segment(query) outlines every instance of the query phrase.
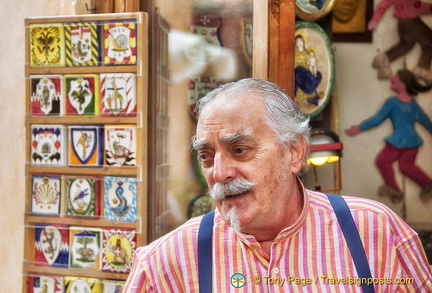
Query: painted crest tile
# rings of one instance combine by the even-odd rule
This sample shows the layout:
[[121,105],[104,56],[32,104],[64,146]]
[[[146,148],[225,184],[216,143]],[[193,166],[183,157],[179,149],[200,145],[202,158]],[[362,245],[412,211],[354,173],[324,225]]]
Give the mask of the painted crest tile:
[[35,264],[43,266],[66,267],[68,266],[69,249],[69,235],[68,226],[62,225],[37,225],[35,228]]
[[67,202],[66,215],[71,216],[82,216],[93,217],[99,215],[100,182],[100,179],[95,177],[65,177],[66,185],[66,200]]
[[64,282],[63,277],[59,276],[51,276],[33,275],[29,275],[27,278],[28,289],[27,292],[30,293],[64,293]]
[[111,229],[107,228],[103,230],[102,259],[102,270],[105,271],[125,273],[129,272],[131,268],[133,254],[136,247],[136,234],[135,230],[127,229]]
[[55,165],[62,166],[66,164],[66,128],[61,125],[37,125],[35,124],[31,126],[32,139],[31,144],[31,165]]
[[136,116],[137,107],[136,92],[136,78],[135,74],[127,73],[121,74],[100,74],[100,86],[101,90],[100,95],[100,116]]
[[30,212],[35,214],[56,215],[60,215],[61,200],[62,180],[60,176],[54,175],[45,174],[41,175],[32,175],[31,192],[31,203]]
[[68,66],[97,66],[100,58],[98,36],[98,26],[96,22],[84,22],[80,23],[65,23],[65,30],[66,64]]
[[39,66],[64,66],[65,55],[64,28],[62,23],[53,23],[51,24],[32,24],[29,26],[30,34],[30,66],[34,67]]
[[70,125],[68,129],[69,133],[69,147],[68,151],[69,157],[69,166],[101,166],[103,162],[103,127],[98,125]]
[[109,221],[130,222],[135,222],[137,217],[137,179],[135,178],[106,176],[104,179],[104,219]]
[[65,289],[65,293],[103,293],[103,284],[101,279],[95,278],[78,277],[70,276],[66,276],[64,277]]
[[120,293],[122,292],[125,285],[125,282],[123,281],[109,280],[104,280],[103,283],[103,293]]
[[104,65],[132,65],[137,63],[137,37],[136,22],[112,22],[110,23],[104,23],[103,28],[104,57]]
[[106,125],[105,128],[105,164],[109,166],[136,166],[136,126],[130,125]]
[[30,91],[31,89],[30,98],[30,111],[31,115],[38,116],[58,115],[62,115],[63,93],[63,79],[61,75],[30,75]]
[[82,75],[64,75],[65,87],[65,114],[71,116],[97,116],[99,113],[99,97],[100,93],[99,82],[99,75],[93,74],[86,74]]
[[101,260],[102,230],[98,228],[88,227],[70,227],[70,244],[69,267],[74,268],[96,269],[96,270],[100,269],[101,265]]

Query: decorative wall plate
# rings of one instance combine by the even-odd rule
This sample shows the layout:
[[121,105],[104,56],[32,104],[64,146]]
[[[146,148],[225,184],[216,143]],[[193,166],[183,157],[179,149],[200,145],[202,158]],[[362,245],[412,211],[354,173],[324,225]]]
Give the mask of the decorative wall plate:
[[296,0],[296,15],[299,19],[307,21],[315,21],[325,16],[332,10],[334,5],[337,0]]
[[69,267],[76,268],[96,269],[100,269],[101,263],[101,249],[102,233],[102,229],[90,227],[70,227],[70,244]]
[[241,21],[241,25],[242,45],[242,49],[243,57],[246,62],[250,67],[252,66],[253,58],[253,19],[251,18],[242,18]]
[[102,270],[105,271],[128,273],[131,269],[133,253],[136,247],[136,234],[135,230],[127,229],[116,229],[104,229],[103,231],[102,266]]
[[111,166],[136,166],[136,126],[132,125],[105,125],[105,161],[106,165]]
[[31,75],[30,78],[30,114],[35,116],[58,115],[62,115],[63,93],[63,79],[61,75]]
[[98,27],[96,22],[84,22],[80,23],[65,23],[65,30],[66,64],[68,66],[94,66],[98,65],[100,52],[99,54],[98,31]]
[[54,23],[50,24],[30,24],[30,67],[41,66],[64,66],[65,55],[64,30],[63,24],[59,23]]
[[52,266],[67,267],[68,263],[69,249],[69,234],[68,227],[63,225],[37,225],[35,228],[35,265],[45,265]]
[[296,44],[295,55],[295,71],[294,100],[302,112],[312,117],[318,115],[325,107],[331,99],[334,76],[334,55],[330,40],[327,35],[317,23],[298,21],[296,25],[295,40]]
[[96,125],[70,125],[68,131],[69,129],[69,165],[74,166],[98,166],[102,165],[103,161],[103,127]]
[[215,78],[199,77],[189,78],[189,87],[187,93],[189,110],[193,117],[197,120],[197,115],[195,107],[199,99],[203,97],[208,93],[224,83]]
[[45,174],[43,175],[32,175],[31,194],[31,203],[30,212],[35,214],[60,215],[61,199],[62,181],[60,176]]
[[122,292],[125,285],[125,282],[123,281],[105,280],[103,282],[104,286],[103,287],[103,293],[120,293]]
[[104,57],[104,65],[136,64],[137,60],[137,46],[138,42],[137,38],[136,23],[134,22],[114,22],[110,23],[105,23],[103,26]]
[[64,279],[65,289],[65,293],[103,293],[103,284],[101,279],[93,278],[76,277],[70,276],[65,276]]
[[105,220],[125,222],[135,222],[137,217],[137,189],[138,183],[136,178],[116,177],[106,176],[104,179],[104,214]]
[[29,293],[64,293],[63,289],[64,285],[63,277],[59,276],[49,276],[33,275],[29,275],[27,278],[28,290]]
[[65,156],[66,138],[66,130],[64,126],[60,125],[35,125],[31,125],[32,138],[31,151],[31,165],[58,165],[63,166],[66,162]]
[[137,111],[136,90],[136,78],[134,74],[128,73],[122,74],[100,74],[100,81],[101,93],[100,112],[100,116],[135,116]]
[[66,196],[67,204],[66,215],[71,216],[99,216],[99,204],[100,184],[100,180],[95,177],[65,177],[66,185]]
[[64,75],[65,87],[65,115],[82,115],[95,116],[99,114],[99,75],[91,74],[86,74],[82,75]]

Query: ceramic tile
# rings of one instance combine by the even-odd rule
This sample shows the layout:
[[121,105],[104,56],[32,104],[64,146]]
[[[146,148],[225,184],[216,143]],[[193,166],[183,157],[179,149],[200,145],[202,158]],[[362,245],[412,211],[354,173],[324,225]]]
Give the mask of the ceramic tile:
[[62,181],[60,176],[54,175],[45,174],[41,175],[32,175],[31,192],[31,203],[30,212],[35,214],[58,215],[60,214],[61,200]]
[[134,74],[128,73],[122,74],[100,74],[100,86],[101,90],[100,95],[100,116],[135,116],[137,111],[136,90],[136,78]]
[[105,151],[105,164],[109,166],[136,166],[136,126],[130,125],[105,125],[105,143],[104,147]]
[[99,75],[95,74],[90,74],[76,75],[72,74],[64,76],[65,90],[65,115],[70,116],[97,116],[99,113],[99,98],[100,94],[99,81]]
[[100,49],[98,34],[99,27],[96,22],[81,22],[77,23],[65,23],[65,37],[66,59],[66,66],[97,66],[99,61],[100,52],[99,47]]
[[32,24],[29,26],[30,42],[30,66],[34,67],[37,66],[64,66],[64,60],[65,45],[64,40],[64,28],[62,23],[53,23],[51,24]]
[[30,114],[36,116],[62,115],[63,101],[63,79],[61,75],[30,75]]
[[105,271],[127,273],[130,271],[132,263],[132,259],[134,251],[136,247],[136,235],[135,230],[125,229],[104,228],[103,231],[102,254],[102,270]]
[[37,125],[31,125],[32,140],[31,145],[31,165],[57,165],[62,166],[66,164],[65,147],[66,149],[66,130],[64,126],[60,125]]
[[101,253],[102,229],[91,227],[70,227],[70,246],[69,263],[69,267],[74,268],[96,269],[96,270],[100,269],[101,265]]
[[137,37],[136,22],[112,22],[108,23],[104,23],[103,28],[104,57],[104,65],[119,65],[123,64],[128,65],[136,64],[137,60],[137,44],[138,42]]
[[66,267],[68,266],[69,247],[69,235],[68,226],[62,225],[36,225],[35,228],[35,264],[43,266]]
[[103,127],[98,125],[70,125],[68,129],[69,135],[69,145],[68,149],[69,159],[69,166],[101,166],[103,162]]
[[65,199],[67,203],[66,214],[68,216],[87,216],[91,217],[98,216],[99,214],[100,183],[100,179],[96,177],[76,177],[69,176],[65,178],[66,190]]

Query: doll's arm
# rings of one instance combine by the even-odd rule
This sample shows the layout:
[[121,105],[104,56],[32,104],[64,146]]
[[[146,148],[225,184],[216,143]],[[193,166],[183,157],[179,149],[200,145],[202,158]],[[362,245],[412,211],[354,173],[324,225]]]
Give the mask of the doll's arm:
[[368,29],[372,31],[373,30],[377,27],[378,23],[386,11],[392,4],[394,0],[381,0],[381,1],[376,7],[374,10],[373,16],[372,17],[368,24]]

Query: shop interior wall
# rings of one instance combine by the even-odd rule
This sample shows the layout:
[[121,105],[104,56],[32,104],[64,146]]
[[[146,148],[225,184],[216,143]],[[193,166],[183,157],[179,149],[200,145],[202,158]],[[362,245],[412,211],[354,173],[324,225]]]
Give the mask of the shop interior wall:
[[71,0],[2,0],[0,4],[0,17],[2,21],[0,39],[1,64],[0,69],[0,123],[1,127],[0,154],[1,158],[0,177],[0,229],[1,233],[0,240],[0,258],[2,262],[0,269],[0,292],[21,292],[22,278],[24,226],[24,212],[25,196],[24,192],[25,144],[25,82],[24,61],[25,57],[24,22],[25,17],[51,15],[66,15],[72,13],[72,7]]
[[[2,201],[0,208],[0,258],[2,262],[0,269],[0,292],[21,292],[23,244],[23,216],[25,197],[24,191],[25,141],[24,131],[25,127],[24,47],[24,18],[32,16],[55,15],[65,15],[73,13],[71,1],[63,0],[3,0],[0,5],[0,14],[3,21],[0,37],[1,60],[0,73],[0,118],[2,138],[0,144],[1,163],[0,174],[0,197]],[[388,199],[377,196],[377,188],[381,183],[381,179],[373,163],[376,155],[383,146],[383,140],[392,130],[388,122],[373,130],[353,138],[345,136],[342,130],[372,115],[392,93],[389,80],[378,80],[370,64],[378,49],[384,50],[397,40],[396,21],[388,10],[373,36],[373,43],[334,43],[336,66],[336,82],[335,86],[339,99],[339,126],[341,130],[340,137],[344,144],[344,151],[342,160],[343,186],[342,194],[357,195],[381,201],[400,213],[402,205],[394,205]],[[418,198],[419,187],[407,179],[404,184],[407,200],[407,221],[432,226],[431,202],[423,205]],[[425,142],[419,151],[418,163],[428,174],[432,174],[432,135],[419,126],[418,130]],[[418,102],[431,118],[432,116],[432,92],[418,95]],[[407,56],[407,64],[414,65],[420,53],[420,48],[416,47]],[[398,60],[392,64],[394,70],[402,66],[402,60]],[[432,27],[432,16],[427,16],[423,19]],[[398,174],[399,181],[404,179]]]

